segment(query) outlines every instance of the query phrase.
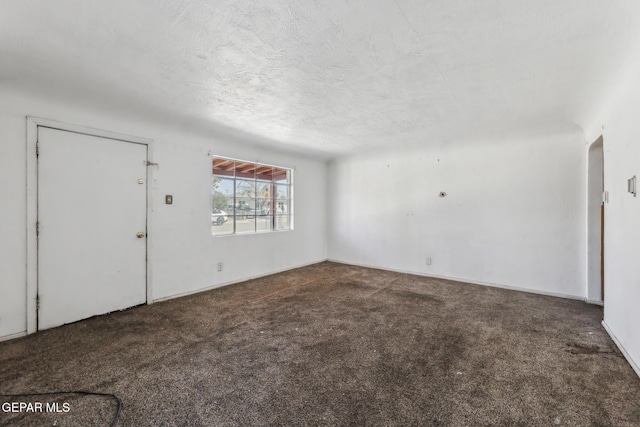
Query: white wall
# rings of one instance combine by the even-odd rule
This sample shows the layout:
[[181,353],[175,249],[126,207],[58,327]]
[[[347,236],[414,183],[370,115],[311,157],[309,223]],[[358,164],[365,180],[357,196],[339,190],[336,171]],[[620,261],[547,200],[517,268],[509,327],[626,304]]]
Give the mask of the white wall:
[[[580,298],[586,297],[586,216],[586,157],[584,136],[580,131],[570,134],[533,138],[459,144],[436,150],[429,149],[345,158],[332,161],[329,166],[329,259],[338,261],[435,276],[441,276]],[[432,265],[426,265],[426,257],[432,257]],[[448,197],[438,197],[441,191],[448,193]]]
[[[139,117],[89,109],[84,105],[67,105],[22,94],[0,93],[0,202],[0,336],[5,338],[26,333],[26,307],[26,116],[30,115],[64,122],[153,139],[154,144],[152,161],[159,163],[159,167],[152,167],[152,190],[149,246],[153,300],[157,300],[316,262],[326,259],[326,228],[324,210],[326,195],[326,162],[237,142],[176,129]],[[211,163],[210,151],[214,154],[295,168],[295,231],[228,237],[211,237],[210,201]],[[174,205],[164,205],[164,194],[174,195]],[[217,273],[216,262],[224,262],[224,270]]]
[[609,201],[605,205],[605,242],[604,261],[605,279],[604,324],[636,371],[640,375],[640,218],[640,197],[633,197],[627,190],[627,180],[634,175],[640,177],[640,81],[637,76],[640,71],[640,60],[634,66],[626,70],[618,80],[618,87],[613,90],[610,99],[604,103],[602,113],[587,133],[587,137],[592,141],[602,135],[604,140],[604,182]]

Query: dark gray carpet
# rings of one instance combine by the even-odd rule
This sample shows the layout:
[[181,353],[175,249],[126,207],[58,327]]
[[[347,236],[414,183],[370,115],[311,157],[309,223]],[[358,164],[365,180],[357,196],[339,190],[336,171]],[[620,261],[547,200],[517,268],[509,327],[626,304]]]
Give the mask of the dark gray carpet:
[[[0,393],[84,390],[116,394],[124,403],[118,426],[354,425],[407,426],[429,425],[440,426],[623,426],[640,425],[640,381],[601,326],[602,309],[582,302],[325,262],[320,264],[174,300],[91,319],[0,344]],[[0,425],[107,426],[115,414],[115,402],[106,397],[62,395],[33,398],[0,398],[0,402],[56,402],[70,405],[67,413],[0,413]]]

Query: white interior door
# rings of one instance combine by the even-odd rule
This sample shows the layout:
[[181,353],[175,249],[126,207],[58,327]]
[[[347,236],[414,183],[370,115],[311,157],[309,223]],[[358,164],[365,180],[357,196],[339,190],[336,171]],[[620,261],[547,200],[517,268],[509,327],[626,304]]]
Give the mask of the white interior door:
[[38,329],[45,329],[140,304],[146,302],[146,171],[147,149],[146,145],[48,128],[38,127],[38,156]]

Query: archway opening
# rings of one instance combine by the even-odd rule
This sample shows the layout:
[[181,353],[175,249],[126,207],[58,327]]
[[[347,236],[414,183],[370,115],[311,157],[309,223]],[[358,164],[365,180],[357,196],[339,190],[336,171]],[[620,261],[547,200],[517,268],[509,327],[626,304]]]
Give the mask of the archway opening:
[[604,161],[603,138],[601,135],[589,148],[588,153],[588,210],[587,214],[588,220],[588,282],[587,297],[590,302],[597,303],[604,303],[604,212],[605,208],[604,191]]

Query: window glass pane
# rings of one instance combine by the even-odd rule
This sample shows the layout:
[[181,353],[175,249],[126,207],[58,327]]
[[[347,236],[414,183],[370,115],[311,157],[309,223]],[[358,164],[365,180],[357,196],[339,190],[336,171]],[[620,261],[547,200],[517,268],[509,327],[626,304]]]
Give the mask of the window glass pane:
[[266,181],[271,182],[273,179],[273,168],[269,166],[259,165],[257,166],[256,175],[256,179],[263,181]]
[[278,182],[279,183],[286,182],[290,182],[290,170],[281,168],[274,168],[274,172],[273,173],[274,177],[274,181]]
[[276,187],[277,196],[276,197],[280,199],[289,199],[291,198],[290,191],[290,186],[286,184],[277,184]]
[[244,201],[247,201],[256,198],[256,184],[254,180],[250,180],[236,179],[236,199],[239,200],[242,198],[248,198]]
[[258,181],[257,184],[257,197],[262,198],[270,198],[271,196],[271,189],[272,185],[271,182],[266,182]]
[[290,200],[286,200],[278,199],[276,202],[276,207],[275,214],[290,214],[291,212],[291,202]]
[[228,209],[229,205],[233,206],[234,190],[234,180],[229,178],[225,178],[214,176],[212,180],[212,207],[224,210]]
[[222,214],[227,211],[221,211],[217,209],[213,209],[212,216],[212,234],[215,235],[233,234],[233,223],[234,219],[233,216],[226,215]]
[[255,216],[244,215],[242,216],[236,216],[236,233],[244,233],[255,232],[255,227],[256,221]]
[[256,184],[254,180],[246,180],[236,179],[236,186],[235,209],[235,215],[240,219],[252,218],[255,214]]
[[275,229],[278,230],[283,230],[290,229],[290,215],[276,215],[275,218]]
[[273,218],[271,215],[260,215],[256,217],[256,231],[267,231],[271,230]]
[[252,163],[242,162],[236,162],[235,167],[236,177],[238,178],[245,179],[254,180],[255,178],[256,165]]
[[213,175],[219,176],[234,177],[235,163],[233,160],[231,160],[220,158],[216,158],[214,157],[212,161],[212,171]]
[[260,199],[256,199],[256,215],[268,215],[272,213],[271,210],[271,199],[270,199],[258,198]]
[[217,176],[212,176],[212,210],[211,214],[212,234],[216,235],[225,234],[229,234],[233,232],[233,221],[229,215],[233,213],[228,210],[229,205],[233,206],[233,199],[234,179]]

